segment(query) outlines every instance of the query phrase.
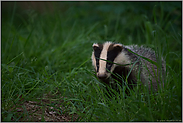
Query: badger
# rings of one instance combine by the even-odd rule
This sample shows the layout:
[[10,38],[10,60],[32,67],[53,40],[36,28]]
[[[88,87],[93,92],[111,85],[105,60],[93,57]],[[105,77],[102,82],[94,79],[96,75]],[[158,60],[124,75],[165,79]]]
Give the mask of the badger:
[[108,41],[102,44],[98,43],[94,43],[93,46],[93,50],[91,60],[92,58],[92,64],[95,70],[97,78],[107,85],[110,85],[111,81],[121,83],[127,83],[130,88],[132,88],[137,85],[140,80],[141,84],[138,85],[144,84],[150,90],[158,91],[158,86],[164,85],[164,81],[163,78],[166,70],[165,66],[165,62],[163,58],[161,58],[161,66],[157,66],[157,56],[155,53],[155,51],[149,48],[143,46],[131,45],[126,46],[122,44],[118,43],[115,43]]

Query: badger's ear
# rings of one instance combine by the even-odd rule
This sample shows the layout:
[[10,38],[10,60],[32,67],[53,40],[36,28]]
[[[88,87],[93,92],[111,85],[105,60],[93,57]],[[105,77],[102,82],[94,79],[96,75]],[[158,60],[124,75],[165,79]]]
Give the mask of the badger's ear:
[[92,45],[94,51],[98,49],[99,49],[99,45],[95,43]]
[[99,50],[100,52],[103,48],[103,44],[99,44],[95,43],[93,45],[93,50],[95,51]]
[[114,44],[113,46],[116,51],[121,52],[123,48],[122,44]]

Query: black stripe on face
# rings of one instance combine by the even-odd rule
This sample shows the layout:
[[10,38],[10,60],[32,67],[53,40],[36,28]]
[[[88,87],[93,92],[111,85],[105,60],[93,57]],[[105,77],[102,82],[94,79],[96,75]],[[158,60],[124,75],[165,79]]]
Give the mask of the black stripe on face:
[[93,46],[94,54],[96,61],[97,71],[96,69],[97,73],[99,70],[99,60],[101,52],[103,48],[103,45],[102,44],[98,44],[98,46]]
[[107,58],[108,61],[111,61],[109,62],[107,62],[106,66],[107,72],[110,71],[113,64],[112,62],[114,62],[114,60],[117,56],[122,50],[122,46],[113,44],[111,44],[108,49]]

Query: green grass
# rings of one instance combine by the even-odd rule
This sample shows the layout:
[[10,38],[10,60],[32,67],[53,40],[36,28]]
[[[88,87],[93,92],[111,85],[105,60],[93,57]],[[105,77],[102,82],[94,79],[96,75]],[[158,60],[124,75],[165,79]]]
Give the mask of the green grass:
[[[2,121],[48,121],[44,114],[48,109],[57,112],[57,117],[65,116],[69,118],[64,121],[159,121],[182,121],[182,75],[182,49],[181,12],[181,2],[50,2],[49,5],[52,5],[52,11],[47,10],[39,12],[40,9],[29,9],[21,10],[19,2],[2,2],[1,47],[1,110]],[[95,42],[103,42],[106,41],[114,41],[122,43],[126,45],[135,44],[148,46],[152,48],[157,52],[158,56],[163,56],[166,61],[166,65],[167,75],[165,79],[165,87],[155,95],[149,95],[148,91],[144,88],[143,94],[135,91],[129,96],[125,100],[123,90],[114,98],[108,99],[105,95],[104,85],[95,78],[91,62],[92,44]],[[33,112],[30,111],[34,110],[26,108],[27,101],[33,101],[41,109]],[[42,119],[35,119],[39,116]]]

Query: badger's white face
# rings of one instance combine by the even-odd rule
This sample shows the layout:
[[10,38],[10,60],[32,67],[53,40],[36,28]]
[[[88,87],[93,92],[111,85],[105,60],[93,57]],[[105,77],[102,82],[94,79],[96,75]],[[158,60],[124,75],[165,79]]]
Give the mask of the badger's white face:
[[[126,64],[130,62],[129,61],[126,55],[122,52],[123,46],[120,44],[116,44],[111,42],[107,42],[103,44],[99,44],[95,43],[93,45],[92,59],[92,63],[97,73],[97,77],[100,79],[105,79],[109,78],[117,65],[112,63],[122,64]],[[106,62],[109,61],[111,62]]]

